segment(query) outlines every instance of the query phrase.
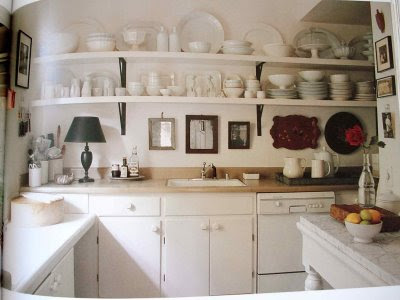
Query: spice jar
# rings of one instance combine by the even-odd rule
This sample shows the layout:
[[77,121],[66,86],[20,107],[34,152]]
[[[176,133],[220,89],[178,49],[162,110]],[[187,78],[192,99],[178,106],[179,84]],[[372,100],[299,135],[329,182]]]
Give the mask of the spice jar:
[[122,176],[121,175],[121,173],[120,169],[119,164],[113,164],[112,167],[112,172],[111,170],[112,176],[113,178],[118,177]]

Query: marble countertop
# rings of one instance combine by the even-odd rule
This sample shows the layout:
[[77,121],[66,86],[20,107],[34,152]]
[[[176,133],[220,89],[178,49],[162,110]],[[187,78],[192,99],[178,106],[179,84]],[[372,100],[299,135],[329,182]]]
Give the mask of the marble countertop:
[[353,237],[348,232],[344,225],[338,222],[328,215],[308,215],[300,217],[300,223],[310,231],[326,241],[371,272],[389,285],[400,285],[400,232],[385,233],[381,233],[376,236],[373,243],[367,244],[357,243],[353,241]]
[[95,216],[84,214],[76,215],[65,215],[63,222],[55,225],[30,228],[22,228],[14,227],[12,223],[7,224],[4,230],[3,269],[8,276],[8,280],[4,285],[14,291],[32,293],[56,265],[91,227],[95,222]]
[[309,192],[326,191],[353,190],[357,188],[355,185],[318,185],[296,186],[291,186],[278,182],[274,179],[248,180],[242,181],[247,185],[242,187],[167,187],[167,179],[151,179],[136,181],[115,181],[108,179],[99,179],[92,183],[79,183],[76,181],[69,185],[59,185],[52,183],[33,188],[27,187],[22,187],[20,191],[25,192],[64,193],[87,193],[91,194],[110,193],[158,193],[203,192],[222,192],[226,193],[233,192]]

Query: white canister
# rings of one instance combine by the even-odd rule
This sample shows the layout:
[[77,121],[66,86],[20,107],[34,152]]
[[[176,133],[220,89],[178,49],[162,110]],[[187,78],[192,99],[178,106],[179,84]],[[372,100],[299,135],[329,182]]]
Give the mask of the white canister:
[[29,187],[37,187],[41,186],[41,168],[29,168]]
[[49,175],[49,161],[41,161],[41,184],[46,184],[48,183]]
[[63,158],[61,158],[57,159],[49,160],[48,180],[50,181],[54,181],[54,176],[57,174],[63,174]]

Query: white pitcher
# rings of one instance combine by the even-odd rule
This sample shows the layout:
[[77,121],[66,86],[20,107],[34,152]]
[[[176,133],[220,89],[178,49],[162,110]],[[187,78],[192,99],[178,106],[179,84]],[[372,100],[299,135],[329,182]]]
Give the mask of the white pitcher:
[[[297,158],[287,157],[285,158],[284,159],[284,165],[283,172],[284,176],[288,177],[289,178],[302,178],[306,167],[306,160],[303,158]],[[303,167],[301,164],[302,160],[304,163]]]
[[[331,177],[332,177],[338,172],[339,166],[340,160],[339,162],[339,157],[337,153],[331,153],[326,150],[326,147],[322,147],[322,151],[314,153],[314,158],[319,160],[323,160],[327,162],[330,166],[328,171],[328,165],[325,165],[325,171],[328,175],[326,176]],[[335,156],[336,158],[336,163],[335,165],[334,158]]]

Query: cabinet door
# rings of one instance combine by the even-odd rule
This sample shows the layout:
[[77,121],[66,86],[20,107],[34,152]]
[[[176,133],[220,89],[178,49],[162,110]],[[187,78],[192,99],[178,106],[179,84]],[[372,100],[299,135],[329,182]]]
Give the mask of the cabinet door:
[[183,218],[166,220],[165,225],[164,265],[163,288],[163,296],[169,297],[192,296],[209,296],[209,222],[208,218],[200,218]]
[[119,217],[101,217],[99,224],[99,296],[103,298],[113,298],[160,297],[160,230],[161,224],[159,219],[149,218]]
[[210,218],[210,225],[211,229],[210,238],[210,295],[241,294],[248,293],[252,293],[253,279],[253,221],[251,216],[244,216],[242,217]]

